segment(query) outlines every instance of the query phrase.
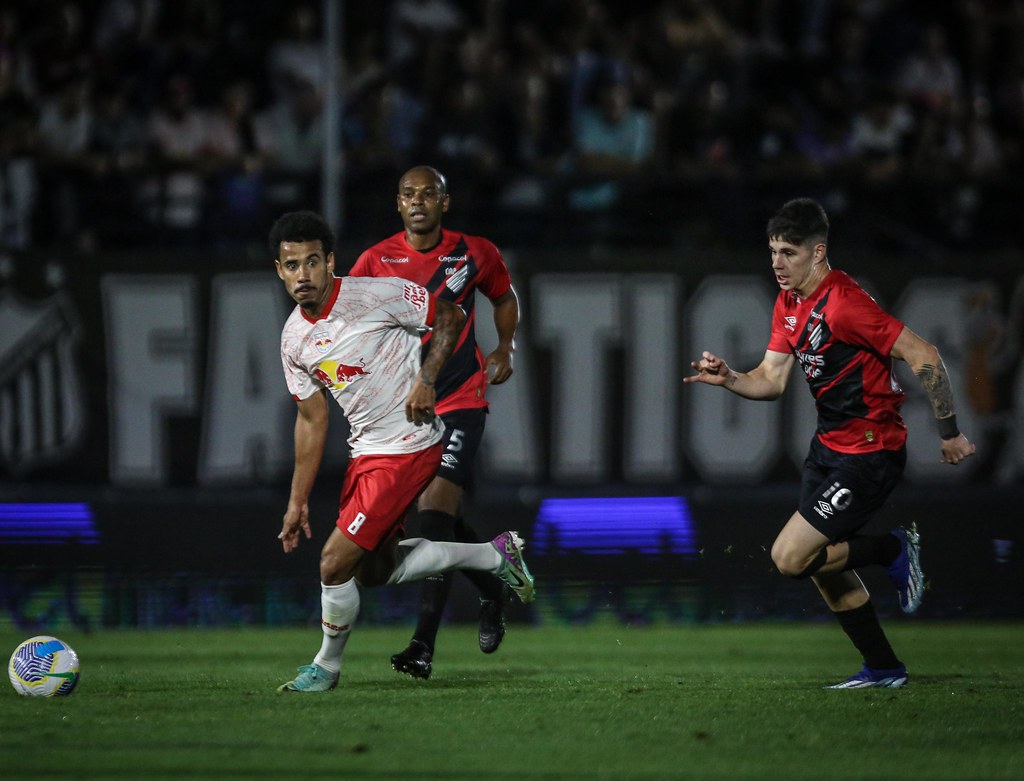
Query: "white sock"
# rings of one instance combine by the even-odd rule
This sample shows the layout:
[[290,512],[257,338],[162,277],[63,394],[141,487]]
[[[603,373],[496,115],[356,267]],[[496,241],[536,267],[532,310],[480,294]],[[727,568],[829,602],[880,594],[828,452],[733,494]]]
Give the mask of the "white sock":
[[434,542],[423,538],[411,538],[399,542],[399,554],[400,562],[387,582],[391,584],[410,582],[419,580],[454,569],[463,569],[496,572],[502,562],[502,555],[489,543]]
[[345,646],[352,628],[358,615],[360,604],[360,595],[354,578],[342,584],[331,586],[322,584],[322,594],[321,598],[323,639],[321,648],[313,662],[331,673],[339,673]]

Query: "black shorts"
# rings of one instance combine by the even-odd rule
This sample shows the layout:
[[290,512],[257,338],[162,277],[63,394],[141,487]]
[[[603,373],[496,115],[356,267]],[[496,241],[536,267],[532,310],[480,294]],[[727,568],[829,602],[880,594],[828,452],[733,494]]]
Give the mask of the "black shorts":
[[487,412],[486,408],[455,409],[440,416],[445,427],[442,441],[443,453],[437,476],[442,477],[463,488],[467,486],[472,474],[472,468],[484,431]]
[[884,450],[861,454],[844,454],[824,446],[815,436],[804,464],[799,511],[806,520],[833,543],[847,539],[865,525],[875,511],[880,508],[898,483],[906,464],[906,447],[894,451]]

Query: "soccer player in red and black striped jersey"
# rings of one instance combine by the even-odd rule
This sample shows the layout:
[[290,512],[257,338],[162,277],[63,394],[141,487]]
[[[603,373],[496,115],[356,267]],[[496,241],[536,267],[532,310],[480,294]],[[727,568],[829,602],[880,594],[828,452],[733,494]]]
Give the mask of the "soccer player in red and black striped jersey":
[[885,566],[897,588],[902,610],[909,613],[918,609],[924,585],[919,556],[919,536],[915,525],[882,534],[860,534],[861,529],[886,500],[902,475],[906,460],[906,429],[899,412],[904,397],[893,373],[893,358],[906,361],[922,384],[937,419],[942,462],[955,465],[975,452],[975,446],[958,430],[949,376],[937,349],[886,312],[846,273],[831,268],[827,253],[829,222],[824,209],[812,199],[797,199],[786,203],[766,225],[774,277],[781,289],[774,308],[771,337],[761,365],[747,372],[734,372],[721,357],[706,351],[690,365],[698,372],[683,380],[720,386],[748,399],[774,400],[783,394],[794,363],[798,361],[817,403],[817,429],[804,465],[799,507],[776,538],[770,555],[781,573],[796,578],[811,578],[864,660],[861,672],[830,688],[899,687],[908,681],[906,667],[896,656],[881,627],[868,593],[855,570],[868,564]]
[[[421,533],[430,540],[469,542],[480,541],[461,513],[463,494],[471,476],[473,461],[483,434],[488,403],[485,394],[488,385],[504,383],[513,373],[514,339],[519,320],[519,303],[507,268],[496,246],[484,238],[442,228],[442,219],[451,204],[446,179],[439,171],[428,166],[416,166],[405,173],[398,182],[397,207],[405,229],[364,251],[349,272],[350,276],[400,277],[420,284],[438,298],[461,306],[468,316],[455,349],[436,381],[436,411],[445,425],[444,454],[436,476],[420,496],[417,505]],[[453,579],[448,573],[424,581],[417,626],[408,647],[391,657],[395,670],[420,678],[430,677],[436,636]],[[484,653],[494,653],[504,636],[503,583],[491,574],[464,571],[481,593],[479,644]],[[477,289],[491,301],[498,338],[498,346],[485,358],[475,339],[475,294]],[[430,350],[425,336],[424,351]]]

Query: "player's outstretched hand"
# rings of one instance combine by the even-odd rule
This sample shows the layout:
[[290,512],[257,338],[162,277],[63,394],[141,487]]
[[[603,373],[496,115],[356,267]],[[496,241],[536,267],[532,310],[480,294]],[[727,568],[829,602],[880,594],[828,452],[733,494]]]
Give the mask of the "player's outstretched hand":
[[941,446],[942,454],[941,463],[956,465],[976,452],[976,445],[972,443],[961,433],[956,438],[945,440],[941,440]]
[[724,360],[707,351],[703,351],[701,360],[691,362],[691,366],[698,374],[683,377],[683,383],[700,382],[715,385],[724,385],[730,377],[731,370]]
[[300,508],[289,508],[284,517],[281,531],[277,537],[281,540],[284,552],[289,553],[298,547],[300,536],[300,531],[304,533],[307,539],[311,539],[311,531],[308,514],[308,505]]

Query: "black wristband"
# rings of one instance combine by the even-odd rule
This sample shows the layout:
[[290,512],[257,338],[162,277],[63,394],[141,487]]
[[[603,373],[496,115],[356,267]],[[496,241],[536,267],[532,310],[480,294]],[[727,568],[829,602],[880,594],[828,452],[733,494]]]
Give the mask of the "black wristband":
[[937,423],[940,436],[943,440],[947,440],[954,439],[960,435],[955,414],[948,417],[937,419]]

